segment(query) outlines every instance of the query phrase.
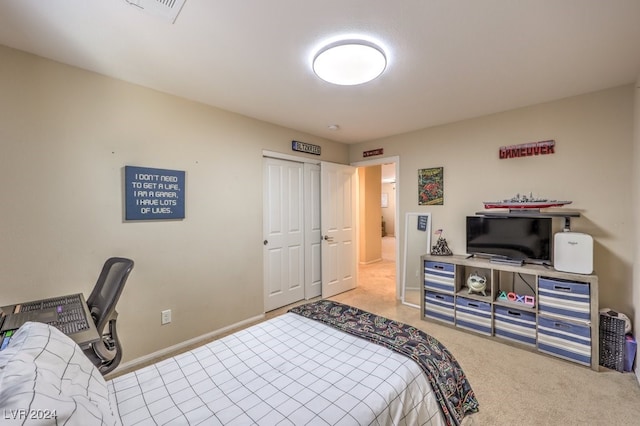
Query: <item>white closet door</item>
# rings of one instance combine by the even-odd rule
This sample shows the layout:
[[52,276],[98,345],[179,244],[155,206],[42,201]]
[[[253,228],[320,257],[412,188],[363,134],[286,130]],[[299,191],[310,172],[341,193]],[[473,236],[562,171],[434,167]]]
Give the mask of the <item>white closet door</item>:
[[263,218],[264,246],[263,253],[264,275],[264,295],[265,311],[269,311],[300,300],[304,298],[304,272],[305,268],[304,259],[304,181],[303,164],[294,162],[269,158],[263,158],[264,183],[263,194]]
[[304,167],[305,189],[305,258],[305,299],[321,296],[322,284],[321,257],[322,244],[320,199],[321,200],[320,190],[321,186],[320,179],[320,166],[316,164],[305,163]]

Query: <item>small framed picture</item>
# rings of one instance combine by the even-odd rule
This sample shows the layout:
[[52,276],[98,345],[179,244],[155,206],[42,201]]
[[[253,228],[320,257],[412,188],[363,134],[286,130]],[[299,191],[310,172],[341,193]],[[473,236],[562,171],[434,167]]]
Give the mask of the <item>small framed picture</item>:
[[444,205],[443,178],[443,166],[434,168],[418,169],[418,205]]

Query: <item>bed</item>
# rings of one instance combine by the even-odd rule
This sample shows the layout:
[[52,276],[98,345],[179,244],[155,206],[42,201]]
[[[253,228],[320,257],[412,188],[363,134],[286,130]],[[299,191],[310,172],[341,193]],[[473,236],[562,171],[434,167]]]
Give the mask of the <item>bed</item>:
[[418,329],[334,301],[322,300],[294,308],[287,313],[168,359],[107,381],[97,371],[74,342],[56,329],[40,323],[28,323],[19,329],[6,349],[0,353],[0,407],[8,424],[68,424],[89,425],[228,424],[287,425],[316,424],[339,425],[458,425],[467,414],[478,410],[477,399],[462,369],[452,355],[436,340]]

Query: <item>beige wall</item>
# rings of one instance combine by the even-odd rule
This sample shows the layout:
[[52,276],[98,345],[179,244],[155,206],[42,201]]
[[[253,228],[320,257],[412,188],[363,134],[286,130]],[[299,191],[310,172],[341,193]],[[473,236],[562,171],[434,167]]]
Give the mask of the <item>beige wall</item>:
[[359,263],[366,264],[376,262],[382,260],[381,232],[382,212],[380,200],[381,200],[381,165],[358,168],[359,190],[359,224],[360,228],[359,233]]
[[[263,310],[262,257],[262,149],[291,154],[291,139],[322,145],[323,160],[347,164],[348,152],[346,146],[87,72],[0,46],[0,183],[0,305],[81,291],[89,294],[105,259],[114,255],[130,257],[137,262],[118,305],[120,334],[124,344],[126,361],[262,314]],[[129,165],[186,171],[186,220],[123,223],[123,167]],[[160,311],[172,308],[173,323],[160,326]]]
[[[573,204],[564,208],[581,212],[582,217],[572,220],[572,230],[593,235],[595,241],[594,268],[600,279],[600,306],[614,308],[633,316],[632,289],[632,273],[634,241],[632,232],[634,221],[631,198],[634,88],[628,85],[585,95],[422,130],[410,133],[350,146],[350,157],[353,162],[362,157],[362,151],[382,147],[386,156],[400,156],[400,173],[396,180],[400,206],[399,229],[403,229],[405,212],[432,212],[433,230],[442,228],[453,253],[465,253],[465,217],[483,209],[482,201],[507,198],[519,192],[552,198],[573,200]],[[444,166],[444,206],[417,206],[417,169]],[[556,140],[556,154],[544,156],[499,160],[498,147],[549,139]],[[556,219],[555,227],[561,228],[562,219]]]
[[388,207],[382,209],[382,216],[384,217],[386,234],[388,236],[397,236],[395,212],[396,204],[395,183],[382,183],[382,192],[387,194],[388,203]]

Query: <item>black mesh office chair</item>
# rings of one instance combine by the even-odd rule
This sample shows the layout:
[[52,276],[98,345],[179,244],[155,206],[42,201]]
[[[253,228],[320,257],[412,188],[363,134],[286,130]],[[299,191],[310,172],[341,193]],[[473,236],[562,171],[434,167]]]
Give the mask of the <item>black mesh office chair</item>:
[[122,350],[117,334],[116,325],[117,313],[114,308],[121,294],[129,274],[133,268],[134,262],[128,258],[113,257],[106,260],[95,286],[87,300],[87,304],[98,332],[102,339],[84,350],[85,355],[91,359],[100,372],[104,375],[115,369],[122,359]]

